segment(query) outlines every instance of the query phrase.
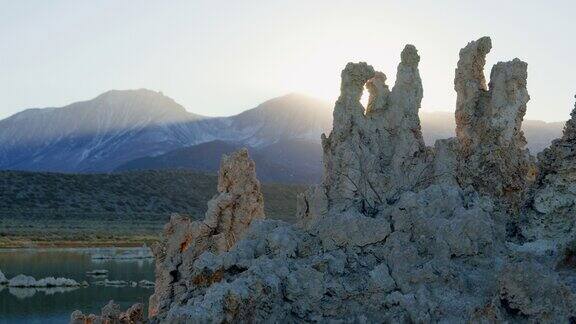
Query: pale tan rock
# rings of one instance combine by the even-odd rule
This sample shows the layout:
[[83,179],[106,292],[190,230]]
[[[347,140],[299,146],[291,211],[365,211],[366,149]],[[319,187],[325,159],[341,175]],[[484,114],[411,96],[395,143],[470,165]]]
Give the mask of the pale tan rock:
[[243,149],[229,156],[223,157],[219,173],[218,190],[219,194],[208,203],[208,210],[203,224],[209,228],[212,234],[211,238],[213,241],[211,250],[218,252],[228,251],[243,234],[253,220],[264,218],[264,204],[259,181],[257,181],[254,161],[249,158],[247,149]]
[[532,179],[531,174],[534,169],[528,152],[525,148],[526,142],[521,127],[522,120],[526,110],[526,104],[530,98],[526,90],[527,76],[527,64],[517,59],[507,62],[499,62],[492,69],[488,88],[483,72],[487,55],[492,47],[490,38],[484,37],[472,42],[461,50],[454,85],[457,95],[456,116],[458,147],[458,156],[457,179],[462,187],[471,186],[480,193],[489,195],[500,201],[504,201],[507,209],[517,211],[521,206],[526,191]]
[[[468,44],[461,52],[454,83],[457,94],[457,138],[437,141],[433,150],[423,144],[418,112],[423,94],[418,68],[419,55],[411,44],[403,50],[394,87],[390,90],[386,84],[386,76],[365,63],[349,63],[342,72],[341,94],[334,108],[334,126],[331,135],[322,137],[325,173],[322,183],[299,196],[297,226],[271,220],[253,221],[233,247],[216,232],[203,233],[206,224],[175,217],[166,228],[167,239],[159,256],[159,276],[156,283],[159,308],[164,322],[275,323],[337,322],[342,323],[525,323],[569,323],[575,319],[576,238],[561,245],[557,239],[526,242],[507,227],[525,201],[525,194],[534,175],[530,173],[532,161],[524,147],[525,142],[520,127],[528,99],[526,88],[526,64],[518,60],[494,65],[489,87],[483,75],[485,57],[492,47],[489,37]],[[551,157],[562,156],[562,163],[551,162],[542,170],[562,170],[565,162],[571,165],[571,154],[549,153]],[[366,110],[359,102],[365,86],[370,94]],[[211,207],[215,215],[229,215],[219,211],[228,209]],[[212,203],[228,205],[224,195]],[[548,179],[557,171],[549,171],[544,179]]]
[[246,230],[254,220],[264,219],[264,204],[259,182],[256,177],[255,164],[250,158],[245,148],[228,156],[223,156],[219,173],[218,194],[208,202],[208,208],[204,220],[191,222],[188,218],[177,215],[172,216],[169,223],[165,226],[162,242],[153,248],[156,259],[156,282],[154,294],[150,297],[149,312],[149,317],[163,316],[172,303],[188,290],[194,289],[194,285],[219,278],[192,278],[189,269],[194,261],[204,252],[220,253],[230,250],[238,240],[242,238]]
[[[388,199],[397,197],[402,191],[420,188],[431,182],[432,178],[431,166],[432,154],[424,145],[418,114],[423,94],[418,68],[420,58],[415,47],[408,44],[401,53],[401,61],[398,66],[395,84],[391,91],[386,84],[386,76],[381,72],[375,72],[373,68],[365,63],[349,63],[342,72],[341,94],[334,108],[334,125],[330,136],[322,136],[325,171],[321,189],[326,195],[328,211],[340,212],[351,208],[364,215],[373,215],[378,212],[378,207]],[[359,103],[364,85],[370,94],[366,109]]]
[[576,104],[571,114],[571,118],[566,122],[562,137],[553,141],[551,145],[538,155],[538,166],[539,170],[536,182],[530,196],[529,208],[525,210],[527,223],[523,230],[524,235],[532,239],[548,239],[565,240],[576,234],[576,219],[573,215],[576,215]]

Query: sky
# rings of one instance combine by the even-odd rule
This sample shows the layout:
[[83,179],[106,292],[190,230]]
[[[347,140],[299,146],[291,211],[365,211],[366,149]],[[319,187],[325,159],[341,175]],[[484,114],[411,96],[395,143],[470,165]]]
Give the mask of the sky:
[[552,121],[566,120],[573,106],[576,92],[576,1],[491,1],[401,1],[277,0],[249,1],[191,0],[181,1],[107,0],[89,1],[67,0],[0,0],[0,119],[26,108],[63,106],[76,101],[88,100],[108,90],[145,88],[161,91],[195,113],[211,116],[229,116],[255,106],[268,99],[296,91],[333,102],[338,97],[341,70],[349,62],[365,61],[387,75],[389,84],[393,84],[400,53],[405,44],[415,44],[421,57],[420,70],[424,88],[423,111],[453,111],[456,102],[453,81],[459,50],[472,40],[486,35],[492,38],[493,48],[487,59],[486,74],[488,78],[492,64],[517,57],[528,62],[528,88],[531,98],[525,118]]

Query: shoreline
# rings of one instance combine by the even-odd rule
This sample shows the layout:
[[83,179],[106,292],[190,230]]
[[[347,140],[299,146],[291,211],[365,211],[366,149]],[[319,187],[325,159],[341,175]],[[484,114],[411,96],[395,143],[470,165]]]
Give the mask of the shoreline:
[[139,241],[51,241],[53,242],[38,241],[5,242],[0,242],[0,250],[19,249],[44,249],[75,248],[131,248],[142,247],[143,245],[150,246],[156,241],[154,240],[143,240]]

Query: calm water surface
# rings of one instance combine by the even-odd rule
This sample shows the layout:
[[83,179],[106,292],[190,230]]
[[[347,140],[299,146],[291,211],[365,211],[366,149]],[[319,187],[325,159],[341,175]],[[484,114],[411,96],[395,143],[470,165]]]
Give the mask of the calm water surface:
[[[85,272],[97,269],[105,269],[109,271],[108,280],[140,281],[144,279],[154,281],[154,273],[153,260],[92,260],[91,254],[109,253],[110,249],[28,249],[6,250],[0,249],[0,269],[9,279],[19,274],[25,274],[39,279],[50,276],[71,278],[79,282],[86,281],[91,285],[87,287],[60,289],[56,288],[45,290],[26,288],[16,288],[0,287],[0,323],[68,323],[70,315],[74,310],[79,309],[86,313],[100,313],[100,309],[111,299],[126,308],[136,302],[144,303],[147,310],[148,297],[153,293],[153,288],[131,287],[109,287],[94,285],[95,281],[103,280],[90,277]],[[116,249],[121,252],[128,249]]]

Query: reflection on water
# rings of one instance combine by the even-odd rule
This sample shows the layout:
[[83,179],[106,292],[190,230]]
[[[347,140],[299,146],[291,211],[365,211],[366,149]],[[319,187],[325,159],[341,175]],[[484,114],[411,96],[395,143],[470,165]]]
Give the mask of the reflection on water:
[[[91,255],[109,252],[101,249],[22,249],[0,250],[0,269],[9,278],[22,274],[30,275],[38,279],[50,276],[71,278],[79,282],[88,281],[90,285],[86,287],[17,288],[13,287],[0,287],[0,323],[67,323],[72,311],[79,309],[86,313],[99,313],[100,309],[111,299],[125,308],[137,302],[144,303],[147,308],[148,297],[153,293],[151,288],[129,285],[115,287],[93,284],[98,281],[102,281],[102,277],[91,276],[86,273],[96,269],[108,271],[107,279],[131,282],[138,282],[142,280],[154,280],[153,265],[153,259],[137,259],[133,260],[119,259],[93,260]],[[131,253],[122,249],[116,249],[116,251]]]

